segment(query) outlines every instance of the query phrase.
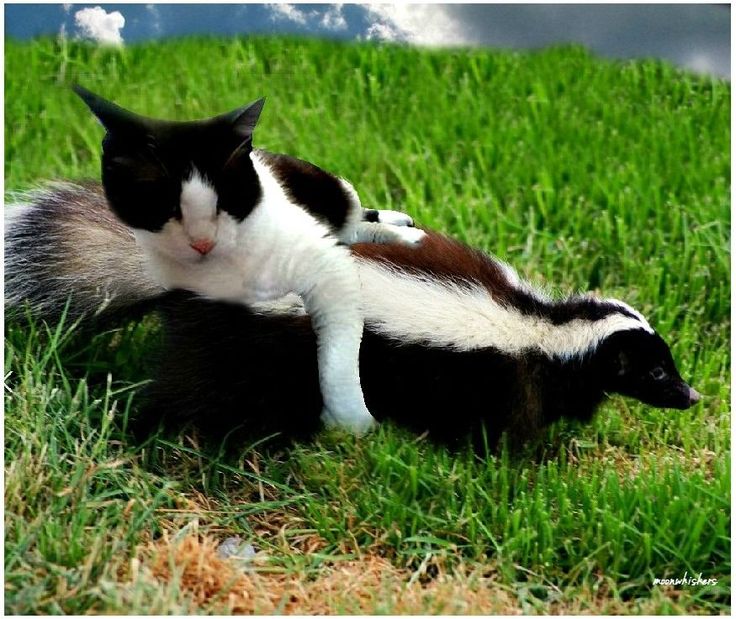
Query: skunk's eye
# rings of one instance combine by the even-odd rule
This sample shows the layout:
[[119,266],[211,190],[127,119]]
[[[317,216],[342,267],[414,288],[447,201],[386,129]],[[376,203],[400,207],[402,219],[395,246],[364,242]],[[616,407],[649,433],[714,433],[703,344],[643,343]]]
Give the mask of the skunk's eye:
[[666,374],[662,367],[656,367],[650,371],[650,375],[654,380],[658,381],[664,379],[666,376]]

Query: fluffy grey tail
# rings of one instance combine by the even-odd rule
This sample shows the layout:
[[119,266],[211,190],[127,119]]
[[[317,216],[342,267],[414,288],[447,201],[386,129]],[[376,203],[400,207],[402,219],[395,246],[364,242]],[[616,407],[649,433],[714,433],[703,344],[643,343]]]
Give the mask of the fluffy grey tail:
[[53,183],[44,188],[16,196],[18,201],[5,208],[5,307],[21,309],[28,303],[34,315],[49,320],[57,320],[66,309],[68,319],[133,313],[164,293],[144,272],[142,256],[131,232],[110,210],[100,183]]

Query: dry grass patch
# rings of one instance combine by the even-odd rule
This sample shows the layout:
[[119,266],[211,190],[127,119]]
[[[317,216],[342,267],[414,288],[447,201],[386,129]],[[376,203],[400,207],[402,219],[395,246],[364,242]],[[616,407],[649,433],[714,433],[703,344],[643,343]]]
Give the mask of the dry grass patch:
[[687,471],[700,471],[706,480],[713,479],[718,456],[715,452],[704,447],[687,452],[683,448],[676,446],[669,446],[665,449],[659,450],[656,455],[648,454],[644,457],[629,452],[624,448],[616,446],[608,446],[601,451],[596,453],[597,462],[605,462],[611,464],[610,469],[617,472],[622,481],[626,481],[638,477],[644,472],[653,468],[657,470],[664,470],[669,469],[676,465]]
[[178,540],[167,535],[141,549],[127,576],[129,580],[155,582],[168,591],[174,585],[198,612],[220,612],[254,614],[369,614],[383,612],[398,614],[470,614],[519,613],[520,609],[514,598],[491,578],[483,575],[479,570],[469,573],[438,574],[436,578],[423,584],[417,574],[393,566],[387,559],[373,555],[366,555],[358,559],[332,561],[313,574],[269,566],[269,558],[262,553],[245,565],[240,560],[220,558],[217,553],[218,540],[208,536],[189,534]]

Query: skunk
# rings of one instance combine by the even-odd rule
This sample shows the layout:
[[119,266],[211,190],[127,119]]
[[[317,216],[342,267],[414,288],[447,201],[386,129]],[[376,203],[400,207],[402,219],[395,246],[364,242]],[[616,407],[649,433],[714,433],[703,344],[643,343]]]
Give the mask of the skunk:
[[[701,396],[680,377],[668,346],[640,313],[621,301],[583,294],[555,300],[523,281],[508,264],[442,235],[430,231],[417,247],[359,244],[352,247],[360,277],[365,330],[360,356],[361,381],[368,406],[374,415],[444,439],[483,434],[491,446],[507,431],[515,443],[535,436],[541,428],[563,417],[588,421],[608,393],[624,394],[656,407],[687,409]],[[133,236],[109,215],[99,185],[62,185],[40,194],[11,218],[6,234],[6,301],[14,306],[27,302],[41,317],[57,317],[71,293],[70,314],[118,312],[154,302],[162,312],[165,334],[158,374],[145,392],[144,420],[164,419],[178,424],[191,419],[232,427],[243,425],[285,432],[315,427],[322,407],[315,353],[317,343],[302,304],[296,294],[246,307],[201,299],[184,292],[165,293],[147,280]],[[81,208],[86,226],[79,226],[76,214]]]

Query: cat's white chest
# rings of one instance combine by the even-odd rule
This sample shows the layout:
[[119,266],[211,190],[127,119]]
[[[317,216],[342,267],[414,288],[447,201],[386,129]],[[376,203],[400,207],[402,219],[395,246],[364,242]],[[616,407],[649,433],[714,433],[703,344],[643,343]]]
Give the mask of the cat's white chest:
[[241,301],[246,304],[276,299],[290,292],[295,287],[292,279],[284,269],[282,262],[278,256],[262,251],[255,253],[246,251],[241,254],[234,269],[235,279],[232,284],[238,292]]

